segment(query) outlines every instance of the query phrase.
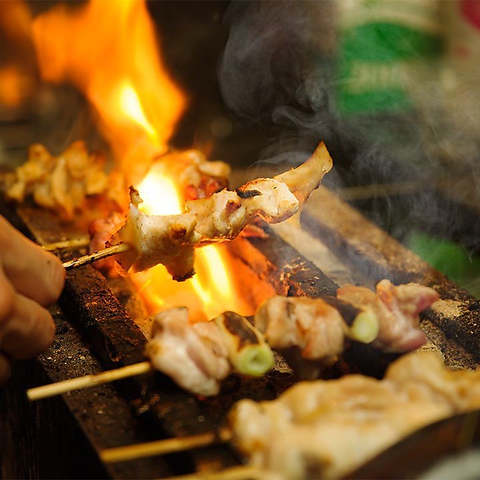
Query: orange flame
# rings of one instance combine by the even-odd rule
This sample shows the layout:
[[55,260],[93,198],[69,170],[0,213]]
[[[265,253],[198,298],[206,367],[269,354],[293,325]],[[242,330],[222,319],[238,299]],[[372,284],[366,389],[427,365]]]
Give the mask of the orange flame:
[[22,0],[12,0],[0,2],[0,37],[2,65],[0,69],[0,105],[8,108],[21,107],[27,104],[33,93],[36,86],[35,63],[33,47],[31,40],[31,31],[32,15],[27,4]]
[[109,142],[116,161],[133,182],[144,176],[154,155],[165,151],[176,124],[185,107],[185,97],[166,73],[158,47],[154,26],[150,18],[144,1],[134,0],[91,0],[88,4],[76,8],[60,5],[35,19],[33,25],[33,34],[41,75],[44,80],[55,83],[69,82],[76,86],[92,104],[98,114],[103,134]]
[[[251,313],[251,309],[236,292],[234,283],[228,268],[228,253],[213,245],[198,249],[196,253],[195,269],[196,273],[193,278],[181,283],[174,281],[162,265],[156,266],[147,272],[143,272],[132,275],[132,279],[139,289],[150,311],[154,312],[168,308],[185,305],[189,307],[191,321],[200,321],[212,318],[227,310],[232,310],[245,315]],[[182,212],[182,203],[174,182],[164,171],[162,163],[156,163],[138,187],[141,196],[144,201],[140,206],[143,212],[153,215],[159,215],[178,214]]]
[[10,107],[16,107],[21,105],[25,98],[31,91],[33,87],[33,83],[30,77],[21,72],[21,70],[14,65],[8,65],[0,69],[0,104]]
[[[61,5],[34,20],[33,32],[41,74],[44,80],[56,83],[69,82],[76,86],[93,105],[99,117],[103,134],[109,142],[115,159],[130,181],[136,185],[144,201],[141,208],[148,214],[177,214],[182,212],[183,207],[173,179],[163,169],[162,162],[156,162],[145,177],[155,156],[166,151],[168,142],[185,105],[185,97],[172,82],[166,73],[158,49],[154,29],[143,0],[91,0],[88,4],[74,9]],[[235,291],[224,254],[216,247],[210,246],[197,250],[196,274],[194,278],[182,283],[174,282],[162,265],[132,276],[151,312],[175,306],[188,306],[192,317],[197,320],[211,318],[226,310],[234,310],[248,315],[251,309],[242,303]]]

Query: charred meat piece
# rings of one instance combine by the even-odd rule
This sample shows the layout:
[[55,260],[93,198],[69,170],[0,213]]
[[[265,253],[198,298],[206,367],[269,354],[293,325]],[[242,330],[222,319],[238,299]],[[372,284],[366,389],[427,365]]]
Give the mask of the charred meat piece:
[[270,223],[278,223],[294,215],[313,190],[318,187],[325,173],[331,169],[332,161],[324,145],[320,144],[310,159],[295,169],[273,178],[259,179],[249,182],[235,191],[223,190],[202,199],[193,200],[186,203],[186,209],[182,214],[166,216],[143,214],[139,208],[141,200],[137,192],[132,189],[130,207],[126,223],[110,240],[108,244],[127,243],[131,248],[129,252],[116,256],[117,260],[124,270],[141,271],[160,263],[164,264],[173,278],[180,281],[191,277],[194,273],[194,248],[233,239],[256,218],[262,218]]
[[241,374],[252,376],[261,376],[273,367],[274,359],[273,353],[261,334],[243,317],[233,312],[226,312],[210,321],[193,323],[189,322],[187,308],[180,307],[167,310],[156,315],[153,323],[151,340],[147,343],[146,352],[155,368],[171,377],[179,386],[197,395],[210,396],[218,394],[221,386],[221,381],[233,370]]
[[195,149],[189,149],[181,151],[174,151],[162,156],[157,161],[162,164],[165,173],[176,182],[183,196],[185,201],[208,197],[212,194],[228,187],[228,181],[231,171],[231,167],[226,163],[222,161],[214,161],[208,160],[203,152]]
[[36,204],[59,213],[64,220],[72,220],[75,212],[84,208],[86,197],[103,193],[106,189],[108,184],[108,178],[104,171],[106,160],[104,156],[94,153],[88,154],[84,141],[75,141],[65,151],[57,156],[53,156],[42,144],[35,144],[30,147],[27,162],[17,169],[8,186],[6,194],[7,198],[21,203],[28,197],[32,197]]
[[351,341],[370,343],[375,347],[383,351],[400,353],[412,350],[424,344],[427,338],[419,326],[420,321],[419,313],[432,305],[439,297],[438,293],[431,288],[415,284],[395,286],[386,279],[378,283],[376,293],[366,288],[351,285],[338,289],[338,298],[272,297],[259,306],[254,317],[255,326],[264,334],[267,342],[284,357],[298,376],[305,379],[318,377],[322,370],[336,362]]
[[431,288],[414,283],[405,284],[397,286],[393,285],[389,280],[383,279],[376,285],[376,293],[364,287],[354,286],[346,286],[338,290],[337,294],[338,298],[354,305],[359,308],[370,310],[379,320],[379,333],[373,345],[388,351],[399,352],[410,351],[424,344],[427,340],[424,333],[420,328],[420,320],[419,313],[429,307],[439,298],[439,294]]

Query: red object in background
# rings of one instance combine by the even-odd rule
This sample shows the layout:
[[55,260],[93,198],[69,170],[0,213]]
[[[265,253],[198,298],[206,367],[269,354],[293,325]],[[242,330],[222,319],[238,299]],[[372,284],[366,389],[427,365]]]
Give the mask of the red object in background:
[[461,6],[460,6],[462,14],[468,22],[476,28],[480,30],[480,0],[460,0]]

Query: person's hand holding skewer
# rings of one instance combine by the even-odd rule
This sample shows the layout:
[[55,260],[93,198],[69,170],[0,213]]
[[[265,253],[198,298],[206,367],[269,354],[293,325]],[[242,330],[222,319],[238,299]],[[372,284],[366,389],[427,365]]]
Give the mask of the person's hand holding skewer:
[[65,279],[65,270],[58,258],[51,253],[47,252],[24,236],[0,215],[0,385],[6,382],[10,375],[10,359],[23,360],[31,358],[45,350],[53,340],[55,328],[52,318],[46,307],[55,302],[62,291]]

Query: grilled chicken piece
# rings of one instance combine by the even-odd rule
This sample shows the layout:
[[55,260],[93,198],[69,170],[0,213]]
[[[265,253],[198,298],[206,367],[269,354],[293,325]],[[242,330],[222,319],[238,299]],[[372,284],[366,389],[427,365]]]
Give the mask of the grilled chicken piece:
[[373,345],[387,351],[400,352],[410,351],[423,345],[427,340],[425,334],[420,328],[420,320],[419,313],[429,307],[439,299],[439,294],[432,288],[413,283],[396,286],[385,278],[377,284],[375,293],[364,287],[350,285],[339,289],[337,293],[337,297],[358,307],[369,310],[379,319],[379,334]]
[[375,316],[336,299],[316,299],[304,297],[293,297],[275,296],[262,303],[257,310],[254,317],[254,324],[263,333],[269,345],[280,353],[299,377],[305,379],[318,377],[322,370],[336,362],[347,346],[351,339],[367,343],[373,342],[378,333],[378,320]]
[[439,297],[438,293],[431,288],[412,283],[395,287],[389,280],[382,280],[378,284],[375,292],[363,287],[349,285],[339,289],[337,298],[275,297],[268,299],[259,306],[254,317],[255,326],[263,333],[270,346],[279,352],[301,379],[317,378],[324,369],[336,362],[352,340],[364,343],[370,343],[375,347],[385,351],[401,353],[415,349],[424,344],[427,338],[419,326],[420,321],[419,316],[420,312],[430,307]]
[[[74,213],[83,209],[85,205],[85,198],[92,195],[104,194],[104,201],[111,203],[109,210],[126,211],[128,207],[128,190],[124,174],[115,169],[107,175],[105,171],[106,157],[96,153],[89,154],[83,141],[75,141],[59,156],[54,156],[41,144],[31,144],[27,161],[22,165],[8,178],[6,197],[19,203],[31,196],[36,204],[57,212],[66,220],[72,220]],[[197,150],[174,151],[158,158],[157,163],[162,165],[165,172],[176,181],[180,188],[184,201],[206,197],[227,187],[231,168],[227,163],[219,161],[208,161],[203,153]]]
[[222,161],[212,161],[207,159],[203,152],[195,149],[190,149],[181,151],[174,151],[165,155],[157,160],[164,166],[164,171],[169,177],[174,179],[183,195],[185,201],[208,197],[212,194],[228,187],[228,182],[231,172],[231,167],[226,163]]
[[[103,249],[110,238],[125,222],[125,215],[119,212],[114,211],[109,214],[109,217],[93,220],[88,226],[90,238],[89,247],[89,252],[92,253]],[[118,276],[115,266],[115,261],[111,258],[106,258],[95,262],[95,268],[110,276]]]
[[98,154],[89,154],[83,141],[75,141],[60,156],[53,156],[43,145],[35,144],[29,148],[29,154],[27,162],[18,168],[6,192],[7,198],[21,203],[30,195],[38,205],[56,211],[66,220],[72,220],[75,212],[80,210],[84,207],[86,197],[102,193],[106,190],[108,183],[108,177],[104,172],[105,158]]
[[[267,340],[274,348],[282,349],[296,346],[300,348],[305,358],[314,359],[326,357],[335,357],[342,352],[346,337],[369,343],[375,339],[378,332],[378,319],[373,316],[364,316],[361,310],[353,308],[353,318],[346,318],[345,312],[350,306],[339,302],[331,303],[327,299],[300,297],[290,297],[276,296],[267,300],[258,308],[254,318],[255,326],[264,333]],[[359,329],[359,321],[363,324]],[[366,324],[367,328],[361,328]]]
[[210,321],[193,323],[189,322],[187,309],[182,306],[161,312],[154,317],[151,340],[147,343],[146,352],[155,368],[170,376],[179,386],[193,393],[204,396],[216,395],[220,391],[221,381],[233,370],[244,375],[259,376],[264,374],[273,367],[274,359],[273,353],[259,332],[243,317],[233,312],[226,312]]
[[146,347],[146,352],[155,368],[171,377],[179,386],[196,394],[204,396],[210,396],[218,394],[221,386],[221,382],[231,371],[227,355],[227,348],[222,341],[220,332],[214,323],[206,322],[201,322],[198,327],[188,321],[188,310],[184,308],[174,308],[156,315],[152,328],[152,337]]
[[198,241],[199,236],[195,231],[196,219],[195,215],[188,213],[177,215],[148,215],[141,212],[139,206],[142,201],[137,191],[131,187],[131,202],[126,222],[111,238],[107,243],[107,246],[123,242],[134,247],[115,258],[122,270],[142,271],[162,263],[175,280],[180,281],[186,280],[193,275],[194,253],[194,246]]
[[480,408],[480,371],[456,371],[447,369],[442,363],[441,359],[431,352],[418,352],[406,354],[391,365],[382,381],[359,375],[349,375],[337,380],[301,382],[292,387],[276,400],[257,403],[251,400],[242,400],[234,406],[229,416],[230,425],[234,434],[233,444],[247,457],[251,465],[275,472],[285,479],[322,478],[337,478],[342,477],[405,436],[423,426],[454,414]]
[[[147,269],[159,263],[164,264],[173,278],[180,281],[191,277],[194,273],[194,248],[201,246],[233,239],[258,216],[270,223],[278,223],[294,215],[299,209],[303,201],[308,198],[311,189],[317,188],[326,172],[332,168],[332,161],[325,147],[322,143],[315,151],[311,158],[298,167],[277,177],[254,180],[234,191],[224,190],[213,194],[208,197],[187,202],[185,212],[178,215],[165,216],[147,215],[139,210],[140,199],[138,193],[132,190],[132,199],[126,223],[109,241],[110,245],[123,242],[132,246],[131,250],[115,258],[125,270],[139,271]],[[305,179],[303,184],[299,178]]]

